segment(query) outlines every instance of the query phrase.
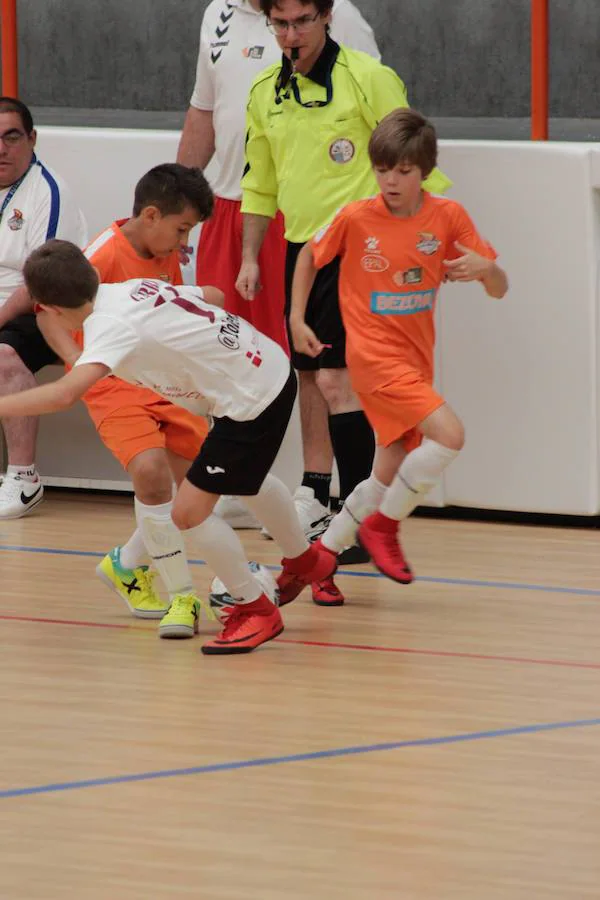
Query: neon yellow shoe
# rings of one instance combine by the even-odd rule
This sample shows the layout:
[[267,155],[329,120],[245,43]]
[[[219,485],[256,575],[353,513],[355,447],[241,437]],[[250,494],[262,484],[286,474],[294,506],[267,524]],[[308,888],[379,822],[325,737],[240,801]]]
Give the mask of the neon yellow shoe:
[[173,597],[169,610],[163,617],[159,626],[159,638],[192,638],[198,631],[201,605],[199,599],[192,593],[178,594]]
[[161,598],[153,584],[156,573],[152,571],[146,566],[141,566],[134,569],[127,569],[122,567],[120,561],[120,547],[116,547],[97,565],[96,570],[98,577],[117,593],[124,601],[133,616],[148,619],[161,619],[169,608],[168,604]]

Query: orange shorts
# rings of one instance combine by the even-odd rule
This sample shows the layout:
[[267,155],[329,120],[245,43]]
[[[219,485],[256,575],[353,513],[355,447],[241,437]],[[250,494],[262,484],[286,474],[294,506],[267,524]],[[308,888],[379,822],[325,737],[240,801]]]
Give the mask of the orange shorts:
[[369,393],[356,392],[364,411],[375,433],[377,445],[386,447],[402,438],[407,453],[421,444],[422,435],[417,426],[437,409],[446,402],[423,377],[417,370],[408,370],[389,383]]
[[204,418],[194,415],[187,410],[159,398],[157,401],[143,405],[125,406],[109,414],[98,426],[98,434],[104,443],[126,470],[134,458],[143,451],[154,449],[167,449],[186,459],[193,460],[198,454],[209,429],[208,423]]

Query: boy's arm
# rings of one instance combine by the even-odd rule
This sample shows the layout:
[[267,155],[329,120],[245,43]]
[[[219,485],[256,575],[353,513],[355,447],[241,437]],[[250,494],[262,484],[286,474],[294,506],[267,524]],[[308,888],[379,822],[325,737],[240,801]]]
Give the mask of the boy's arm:
[[55,382],[37,387],[20,393],[0,397],[0,418],[14,416],[21,417],[39,415],[64,410],[75,404],[96,382],[110,373],[110,369],[105,365],[98,363],[91,363],[77,367]]
[[313,331],[305,322],[305,314],[308,301],[318,270],[315,265],[311,246],[308,242],[302,249],[298,256],[293,278],[291,308],[289,322],[295,351],[315,358],[326,348],[318,339]]
[[461,256],[451,260],[443,260],[448,272],[448,280],[455,282],[481,281],[488,295],[498,300],[504,297],[508,289],[508,279],[503,269],[490,257],[484,256],[456,241],[455,246]]
[[48,345],[67,366],[72,367],[75,363],[81,354],[81,349],[73,338],[71,334],[56,321],[56,318],[46,311],[37,314],[36,320],[39,329]]
[[223,291],[214,286],[202,286],[201,288],[205,302],[209,304],[224,309],[225,295]]

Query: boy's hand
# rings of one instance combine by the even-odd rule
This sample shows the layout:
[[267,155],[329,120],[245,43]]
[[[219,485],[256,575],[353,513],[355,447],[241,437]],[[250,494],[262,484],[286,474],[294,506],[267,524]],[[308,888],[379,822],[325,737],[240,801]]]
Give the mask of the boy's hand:
[[245,300],[250,301],[254,300],[257,293],[261,290],[260,277],[260,268],[258,263],[252,262],[243,262],[236,282],[236,289]]
[[290,328],[294,350],[298,353],[302,353],[311,357],[316,358],[325,349],[325,345],[320,342],[310,327],[303,321],[299,321],[290,319]]
[[464,255],[452,260],[444,260],[443,262],[447,269],[445,280],[456,282],[466,282],[480,280],[488,273],[494,264],[493,260],[483,257],[456,241],[454,246]]

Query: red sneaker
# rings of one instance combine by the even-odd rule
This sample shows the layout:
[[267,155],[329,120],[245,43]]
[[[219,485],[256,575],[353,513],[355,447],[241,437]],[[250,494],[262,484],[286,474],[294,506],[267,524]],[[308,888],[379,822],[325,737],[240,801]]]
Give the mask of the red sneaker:
[[319,582],[333,575],[337,567],[336,555],[325,548],[317,541],[309,546],[304,553],[293,559],[286,558],[282,559],[282,571],[277,580],[280,607],[294,600],[306,586],[314,582]]
[[398,537],[399,522],[384,515],[379,512],[376,512],[364,519],[358,530],[358,542],[368,552],[375,567],[386,576],[401,584],[410,584],[414,579],[411,569],[403,554]]
[[264,593],[255,601],[248,604],[236,604],[233,610],[226,620],[223,630],[217,637],[204,644],[201,649],[203,654],[214,655],[247,653],[264,643],[276,637],[283,631],[284,625],[278,609]]
[[335,583],[332,576],[318,582],[313,582],[312,586],[312,594],[313,602],[317,605],[327,607],[334,607],[344,605],[345,600],[344,596]]

